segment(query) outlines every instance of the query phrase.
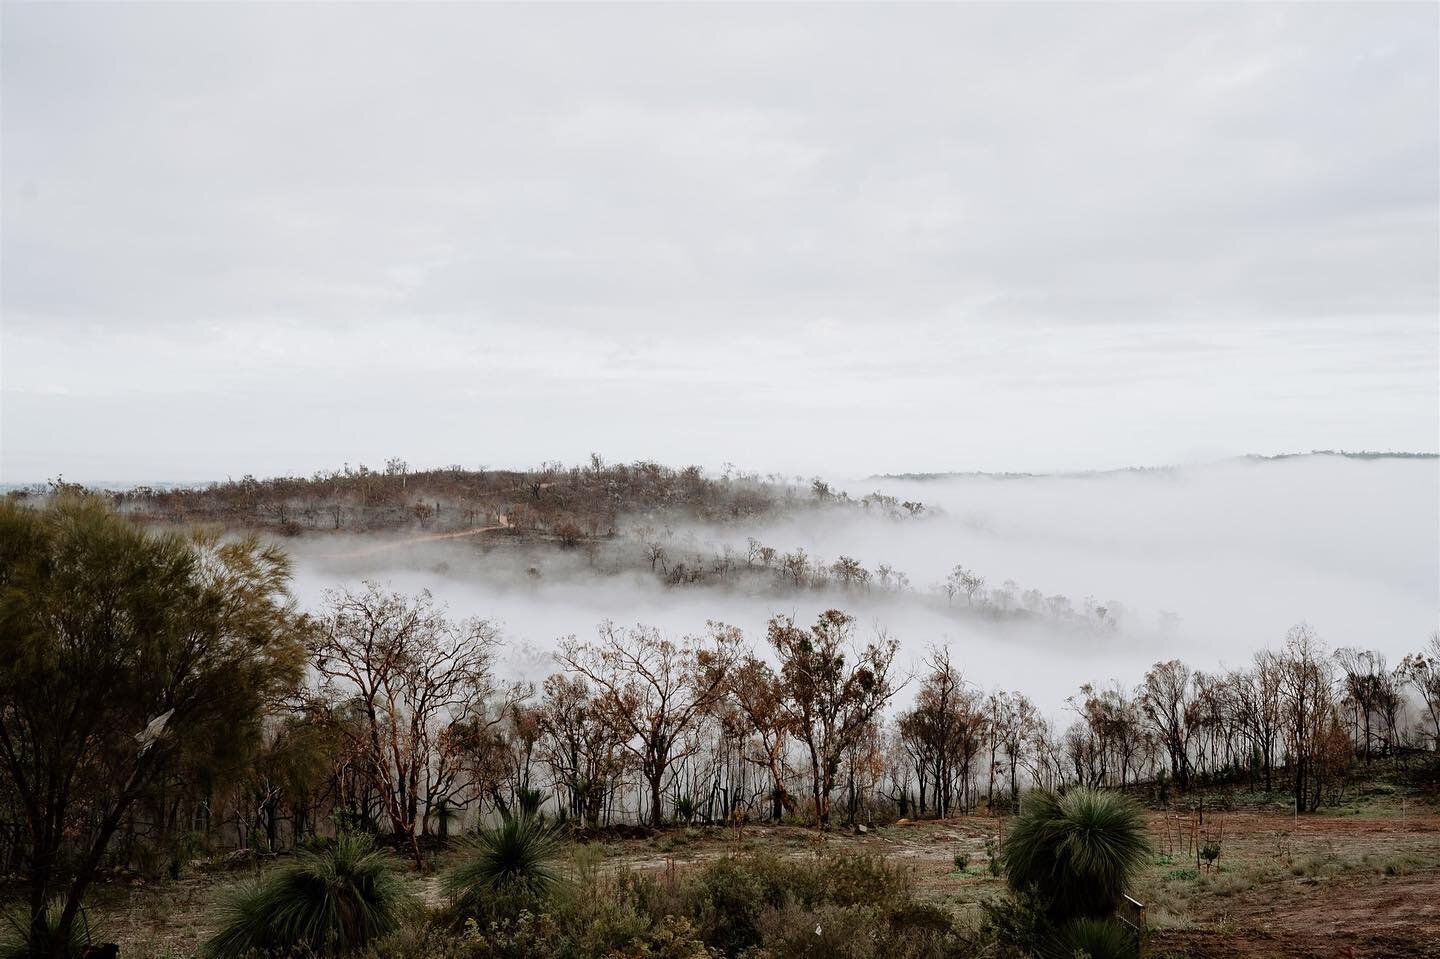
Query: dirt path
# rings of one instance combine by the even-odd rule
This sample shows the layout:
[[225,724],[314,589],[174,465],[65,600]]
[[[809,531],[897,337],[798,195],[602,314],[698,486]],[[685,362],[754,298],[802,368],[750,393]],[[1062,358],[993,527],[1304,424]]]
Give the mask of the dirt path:
[[464,538],[509,529],[509,522],[502,516],[500,524],[444,533],[439,533],[391,540],[374,544],[358,549],[322,555],[327,559],[351,559],[372,556],[402,547],[425,543]]

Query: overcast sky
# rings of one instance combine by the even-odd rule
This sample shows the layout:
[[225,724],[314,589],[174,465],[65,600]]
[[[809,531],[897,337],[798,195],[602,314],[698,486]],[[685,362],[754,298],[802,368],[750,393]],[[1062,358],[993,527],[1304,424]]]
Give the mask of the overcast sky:
[[519,465],[585,456],[837,473],[910,470],[1087,468],[1328,447],[1433,450],[1440,444],[1440,6],[1416,5],[921,6],[33,5],[3,6],[3,383],[0,480],[190,480],[294,472],[402,456],[415,465]]

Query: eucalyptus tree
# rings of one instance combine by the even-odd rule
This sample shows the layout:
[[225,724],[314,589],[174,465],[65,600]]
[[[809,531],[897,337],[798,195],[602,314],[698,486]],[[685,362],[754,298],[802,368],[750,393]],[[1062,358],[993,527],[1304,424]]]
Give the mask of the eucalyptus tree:
[[759,748],[747,751],[744,758],[753,765],[763,767],[769,774],[771,782],[771,819],[777,822],[782,819],[787,808],[793,803],[786,786],[786,759],[792,731],[789,718],[782,707],[783,688],[780,679],[768,663],[754,656],[746,656],[733,671],[729,685],[729,696],[752,733]]
[[474,619],[450,620],[426,592],[414,597],[388,592],[371,582],[360,591],[340,590],[330,592],[328,614],[313,635],[310,663],[320,677],[318,710],[333,717],[333,728],[347,738],[379,795],[393,834],[406,843],[413,858],[420,859],[417,833],[433,800],[448,800],[462,772],[493,745],[492,731],[507,718],[516,691],[503,691],[493,679],[492,655],[499,638],[487,622]]
[[598,826],[609,799],[621,783],[626,763],[619,734],[606,715],[587,681],[582,677],[556,673],[544,680],[542,697],[538,709],[539,747],[542,760],[551,770],[556,785],[565,790],[567,814],[591,827]]
[[1430,729],[1426,734],[1430,736],[1433,748],[1440,751],[1440,630],[1432,634],[1427,647],[1423,652],[1407,655],[1399,667],[1400,676],[1415,689],[1424,708]]
[[673,767],[695,753],[699,741],[691,733],[726,692],[728,676],[740,657],[741,636],[738,629],[712,621],[707,636],[671,640],[656,629],[642,625],[627,629],[606,621],[594,641],[580,642],[573,636],[564,641],[556,659],[595,686],[597,704],[617,732],[623,748],[633,756],[648,788],[651,824],[663,824],[663,790]]
[[830,804],[843,757],[865,737],[870,726],[898,690],[891,671],[899,644],[883,635],[860,649],[853,644],[853,617],[838,610],[827,610],[809,629],[797,626],[791,617],[775,616],[768,625],[768,639],[780,659],[781,705],[798,739],[804,744],[810,765],[812,793],[819,828],[829,828]]

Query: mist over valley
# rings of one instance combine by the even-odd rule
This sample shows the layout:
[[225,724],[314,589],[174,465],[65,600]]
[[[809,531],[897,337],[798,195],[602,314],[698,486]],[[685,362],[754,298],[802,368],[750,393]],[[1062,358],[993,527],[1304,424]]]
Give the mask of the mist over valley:
[[[1058,720],[1081,682],[1135,684],[1152,663],[1178,657],[1208,671],[1240,665],[1303,620],[1333,646],[1366,645],[1397,661],[1430,633],[1440,604],[1440,461],[1432,457],[1363,457],[1317,454],[1274,459],[1244,458],[1183,466],[1073,474],[1008,476],[985,474],[804,480],[731,474],[712,479],[714,496],[686,504],[649,503],[650,510],[607,512],[593,535],[575,528],[580,495],[565,491],[571,470],[555,466],[515,474],[508,500],[485,511],[422,472],[408,476],[386,529],[334,531],[334,506],[355,507],[347,498],[277,493],[237,521],[257,524],[293,557],[295,593],[303,608],[320,609],[329,589],[375,581],[406,594],[427,590],[455,614],[486,619],[506,641],[504,668],[514,677],[537,681],[554,668],[550,656],[562,636],[590,636],[602,622],[652,625],[675,637],[701,633],[712,619],[736,626],[761,647],[767,622],[778,613],[806,623],[828,607],[855,614],[861,635],[887,634],[899,640],[904,667],[915,671],[931,648],[948,646],[968,681],[983,689],[1022,689]],[[985,581],[974,595],[944,589],[958,565]],[[164,490],[153,500],[131,500],[131,510],[160,509]],[[849,580],[834,565],[848,556],[860,567]],[[801,553],[806,564],[798,579],[783,563]],[[342,523],[377,523],[354,508]],[[533,509],[550,518],[523,528]],[[275,523],[291,523],[289,535],[276,534]]]

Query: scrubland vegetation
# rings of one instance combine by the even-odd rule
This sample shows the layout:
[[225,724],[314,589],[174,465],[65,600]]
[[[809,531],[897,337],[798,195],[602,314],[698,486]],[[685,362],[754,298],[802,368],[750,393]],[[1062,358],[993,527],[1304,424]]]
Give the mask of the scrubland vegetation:
[[[11,954],[71,956],[100,941],[117,881],[181,889],[203,871],[219,892],[201,904],[193,936],[161,923],[141,948],[156,954],[370,954],[378,956],[1131,956],[1138,947],[1124,893],[1151,903],[1151,925],[1192,934],[1177,884],[1214,896],[1241,895],[1252,885],[1362,873],[1404,881],[1439,865],[1430,811],[1419,843],[1361,859],[1287,847],[1237,862],[1237,835],[1254,838],[1239,807],[1289,809],[1295,844],[1317,813],[1425,805],[1440,743],[1440,637],[1393,666],[1371,650],[1329,649],[1302,623],[1243,668],[1213,674],[1164,660],[1125,685],[1080,685],[1063,729],[1020,691],[981,691],[965,681],[958,652],[937,645],[914,676],[899,668],[896,636],[861,635],[854,617],[836,607],[807,622],[776,615],[760,638],[718,621],[693,637],[609,623],[560,645],[553,674],[537,683],[502,681],[494,665],[503,638],[487,621],[454,618],[428,595],[400,595],[375,584],[334,590],[321,607],[302,611],[289,595],[286,552],[245,531],[263,503],[290,502],[304,490],[245,500],[245,485],[103,500],[64,488],[0,505],[0,860],[13,878]],[[475,502],[462,525],[512,517],[530,503],[552,532],[563,514],[588,536],[609,536],[638,499],[654,510],[888,509],[903,523],[924,512],[918,503],[852,502],[818,485],[802,497],[763,483],[600,464],[547,478],[453,473]],[[334,480],[354,509],[398,510],[415,478],[399,468]],[[949,600],[995,604],[981,577],[959,568]],[[237,503],[229,535],[185,532],[167,522],[222,518]],[[1381,770],[1395,781],[1396,796],[1376,795]],[[164,525],[141,503],[172,503]],[[677,869],[688,844],[705,853]]]

